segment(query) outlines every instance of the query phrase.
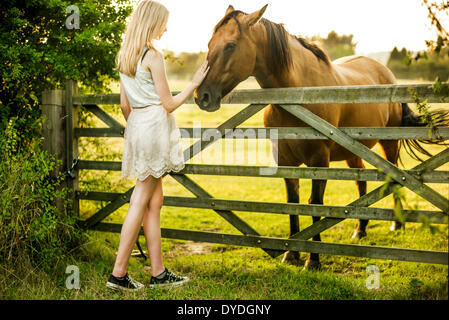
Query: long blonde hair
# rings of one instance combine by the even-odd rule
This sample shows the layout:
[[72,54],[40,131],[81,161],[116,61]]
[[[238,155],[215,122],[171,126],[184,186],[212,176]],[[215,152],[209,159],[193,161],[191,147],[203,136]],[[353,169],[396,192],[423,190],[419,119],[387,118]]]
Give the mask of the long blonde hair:
[[143,53],[145,46],[149,48],[154,48],[152,41],[162,34],[166,26],[168,18],[169,12],[166,7],[158,2],[150,0],[142,0],[132,14],[131,19],[126,29],[125,35],[119,52],[116,59],[118,71],[130,77],[134,77],[136,73],[137,65],[139,59]]

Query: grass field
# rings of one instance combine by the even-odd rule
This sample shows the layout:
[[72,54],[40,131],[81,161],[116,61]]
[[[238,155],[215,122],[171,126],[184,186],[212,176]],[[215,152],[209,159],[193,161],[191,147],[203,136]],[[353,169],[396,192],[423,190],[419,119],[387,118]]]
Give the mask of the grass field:
[[[195,299],[448,299],[448,266],[325,255],[321,255],[322,271],[301,271],[301,267],[281,263],[281,257],[272,259],[260,249],[163,239],[162,246],[166,266],[193,279],[187,286],[173,289],[146,290],[140,293],[117,293],[109,291],[104,285],[112,268],[119,239],[118,234],[89,232],[89,241],[75,256],[71,264],[80,267],[81,287],[78,291],[65,289],[65,274],[61,273],[52,278],[37,274],[30,276],[39,280],[29,283],[16,278],[16,289],[5,292],[5,298],[32,299]],[[448,226],[437,226],[433,231],[415,223],[408,223],[404,231],[389,232],[390,222],[371,221],[367,227],[368,236],[361,240],[352,240],[351,236],[356,226],[357,220],[347,220],[324,232],[321,237],[324,242],[357,244],[448,251]],[[216,198],[261,201],[286,202],[286,195],[283,178],[263,178],[200,176],[189,176]],[[240,234],[212,210],[169,207],[163,206],[162,211],[162,227]],[[185,105],[174,111],[179,127],[188,127],[199,121],[202,127],[215,127],[244,106],[223,106],[218,112],[208,113],[193,105]],[[289,231],[288,216],[272,214],[245,212],[235,212],[263,236],[288,237]],[[132,187],[134,182],[120,180],[120,172],[82,171],[80,189],[87,190],[123,192]],[[93,144],[94,138],[83,138],[80,144],[82,149],[81,158],[87,160],[120,161],[123,140],[113,138],[97,139],[98,146]],[[359,197],[354,181],[328,181],[323,203],[333,205],[345,205]],[[150,276],[149,262],[137,257],[132,257],[129,270],[130,274],[143,283],[148,283]],[[164,194],[168,196],[194,196],[169,176],[163,179]],[[365,285],[368,275],[365,268],[370,265],[376,265],[380,271],[380,289],[368,290]],[[417,207],[424,210],[434,210],[434,207],[412,192],[405,190],[406,208]],[[105,203],[81,200],[82,219],[86,218],[100,209]],[[190,163],[221,163],[214,146],[204,157],[196,156]],[[300,203],[307,203],[310,194],[311,180],[300,180]],[[125,205],[108,218],[107,222],[122,223],[129,205]],[[263,110],[245,122],[241,127],[263,126]],[[106,111],[125,125],[119,106],[103,106]],[[247,142],[236,148],[237,152],[249,154],[254,151],[255,143]],[[449,185],[431,184],[442,195],[449,195]],[[392,208],[391,196],[375,204],[379,207]],[[311,217],[300,217],[301,230],[311,224]],[[406,169],[416,166],[417,162],[404,155]],[[171,90],[181,90],[185,83],[180,81],[171,83]],[[250,88],[255,86],[254,81],[246,81],[239,88]],[[378,187],[380,183],[368,182],[368,191]],[[331,167],[346,167],[344,162],[334,162]],[[268,157],[261,165],[273,165],[273,160]],[[185,148],[193,142],[185,138],[183,142]],[[440,151],[441,147],[432,147],[433,154]],[[307,259],[307,253],[301,253],[301,259]],[[439,169],[449,170],[449,163]],[[140,237],[141,244],[145,245],[145,237]],[[97,126],[105,126],[98,121]],[[375,151],[381,153],[377,145]]]

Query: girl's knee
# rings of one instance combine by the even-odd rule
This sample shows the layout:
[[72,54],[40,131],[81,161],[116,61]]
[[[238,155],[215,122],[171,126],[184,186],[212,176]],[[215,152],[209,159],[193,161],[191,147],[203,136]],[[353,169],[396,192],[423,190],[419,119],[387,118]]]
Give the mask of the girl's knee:
[[148,209],[151,210],[159,210],[161,209],[163,205],[163,201],[164,197],[161,193],[161,195],[157,195],[155,194],[150,200],[148,204]]
[[131,206],[135,206],[142,207],[146,208],[149,204],[149,199],[147,199],[144,197],[133,197],[131,196],[129,204]]

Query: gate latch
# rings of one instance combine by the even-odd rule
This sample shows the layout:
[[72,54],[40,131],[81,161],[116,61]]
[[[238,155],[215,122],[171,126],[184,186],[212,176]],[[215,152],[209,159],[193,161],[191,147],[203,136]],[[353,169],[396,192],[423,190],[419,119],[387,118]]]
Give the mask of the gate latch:
[[78,157],[77,157],[73,159],[71,168],[67,171],[68,176],[72,179],[75,179],[75,175],[73,171],[75,169],[79,162],[80,158]]

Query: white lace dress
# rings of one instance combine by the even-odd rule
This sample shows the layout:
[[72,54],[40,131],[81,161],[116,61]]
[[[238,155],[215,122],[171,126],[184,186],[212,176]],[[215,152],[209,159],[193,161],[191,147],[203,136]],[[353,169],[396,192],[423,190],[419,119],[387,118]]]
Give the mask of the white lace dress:
[[136,76],[133,78],[128,77],[120,73],[121,80],[128,98],[131,104],[132,110],[127,120],[124,136],[124,145],[122,163],[122,178],[136,178],[143,182],[149,175],[158,178],[170,171],[178,172],[185,167],[180,131],[177,125],[175,115],[167,112],[161,104],[153,83],[151,73],[143,69],[140,64],[141,60],[140,58],[137,68]]

